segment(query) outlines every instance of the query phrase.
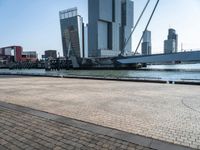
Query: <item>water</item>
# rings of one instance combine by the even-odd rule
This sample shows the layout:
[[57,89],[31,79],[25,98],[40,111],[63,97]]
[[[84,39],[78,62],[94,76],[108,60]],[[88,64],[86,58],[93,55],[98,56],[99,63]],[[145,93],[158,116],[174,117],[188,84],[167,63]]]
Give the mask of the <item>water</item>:
[[33,69],[29,70],[14,70],[2,69],[1,68],[0,73],[29,74],[45,75],[58,76],[83,76],[102,77],[123,78],[130,78],[155,79],[167,81],[176,81],[185,80],[196,81],[200,81],[200,64],[180,64],[178,65],[155,65],[149,66],[145,69],[146,68],[139,70],[71,70],[53,71],[37,70]]
[[173,70],[177,70],[192,71],[200,71],[200,65],[199,63],[197,64],[184,64],[170,65],[152,65],[147,67],[147,69],[154,69],[167,70],[171,70],[169,69]]

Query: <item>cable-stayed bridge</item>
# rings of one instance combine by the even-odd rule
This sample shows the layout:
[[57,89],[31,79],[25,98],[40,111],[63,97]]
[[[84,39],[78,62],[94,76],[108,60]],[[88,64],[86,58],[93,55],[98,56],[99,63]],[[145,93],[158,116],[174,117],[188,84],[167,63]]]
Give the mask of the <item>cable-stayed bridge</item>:
[[200,49],[199,51],[183,52],[174,53],[168,54],[160,54],[148,55],[132,56],[128,57],[124,57],[117,59],[117,61],[118,63],[126,65],[127,64],[147,63],[157,63],[174,62],[200,62]]

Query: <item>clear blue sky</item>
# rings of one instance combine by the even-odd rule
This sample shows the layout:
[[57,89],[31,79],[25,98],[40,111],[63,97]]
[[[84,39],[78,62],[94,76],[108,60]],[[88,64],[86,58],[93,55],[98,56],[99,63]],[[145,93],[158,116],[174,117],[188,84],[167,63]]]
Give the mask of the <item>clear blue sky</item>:
[[[0,47],[12,45],[19,45],[23,46],[24,50],[35,50],[41,55],[44,50],[50,49],[54,49],[59,50],[62,55],[61,37],[58,11],[74,7],[78,7],[80,15],[84,18],[84,22],[88,22],[87,18],[88,13],[87,6],[87,0],[0,0]],[[163,41],[166,39],[169,26],[176,29],[179,36],[179,50],[180,48],[180,44],[183,43],[183,49],[193,49],[200,48],[200,0],[161,0],[157,10],[153,19],[149,27],[152,32],[152,37],[153,53],[163,53]],[[147,17],[151,14],[149,12],[153,9],[153,5],[155,4],[156,0],[152,0],[150,6],[143,19],[139,27],[136,31],[133,37],[133,51],[141,35],[145,25],[147,21]],[[147,0],[134,0],[135,4],[135,12],[134,16],[136,21],[143,7]]]

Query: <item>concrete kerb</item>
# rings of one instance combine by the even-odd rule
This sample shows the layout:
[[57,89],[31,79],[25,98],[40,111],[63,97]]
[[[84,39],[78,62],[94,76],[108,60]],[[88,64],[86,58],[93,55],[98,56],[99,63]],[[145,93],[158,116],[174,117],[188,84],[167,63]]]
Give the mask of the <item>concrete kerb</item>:
[[116,81],[129,82],[133,82],[150,83],[167,84],[172,84],[189,85],[194,85],[199,86],[200,84],[200,82],[196,82],[186,81],[182,80],[184,81],[172,81],[157,79],[152,78],[152,79],[133,78],[120,78],[104,77],[99,77],[83,76],[67,75],[68,76],[58,75],[49,75],[33,74],[19,74],[11,73],[13,74],[5,73],[0,73],[0,75],[9,75],[7,76],[12,75],[17,76],[34,77],[46,77],[57,78],[61,78],[78,79],[95,80],[99,80]]
[[104,127],[99,125],[95,125],[95,124],[82,121],[66,117],[53,114],[43,111],[36,110],[31,108],[29,108],[22,106],[8,103],[0,101],[0,107],[6,108],[29,114],[35,116],[39,117],[58,122],[64,124],[68,125],[81,129],[89,131],[94,133],[103,135],[111,137],[125,141],[136,144],[146,147],[159,150],[194,150],[191,148],[187,147],[170,143],[163,141],[157,140],[155,139],[142,136],[131,133],[126,132],[111,128]]
[[68,75],[49,75],[33,74],[19,74],[11,73],[13,74],[5,73],[0,73],[0,75],[8,75],[21,76],[38,77],[46,77],[59,78],[63,78],[80,79],[95,80],[99,80],[116,81],[120,81],[135,82],[152,83],[167,83],[167,81],[160,80],[158,79],[153,79],[155,78],[150,79],[134,78],[120,78],[104,77],[100,77],[84,76]]

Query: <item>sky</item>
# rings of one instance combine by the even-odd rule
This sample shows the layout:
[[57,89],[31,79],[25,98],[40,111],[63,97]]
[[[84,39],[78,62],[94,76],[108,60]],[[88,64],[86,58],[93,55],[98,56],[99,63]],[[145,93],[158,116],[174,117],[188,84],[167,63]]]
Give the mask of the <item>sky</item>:
[[[37,51],[39,55],[43,54],[45,50],[53,49],[57,50],[62,54],[62,50],[61,35],[59,17],[59,11],[62,10],[74,7],[78,7],[78,13],[84,18],[84,22],[87,23],[88,21],[88,11],[87,0],[0,0],[0,47],[3,47],[13,45],[19,45],[23,47],[25,51]],[[163,43],[167,36],[169,28],[175,28],[179,38],[179,50],[180,52],[182,42],[183,49],[200,49],[200,0],[160,0],[158,7],[148,29],[152,32],[152,53],[162,53],[164,45]],[[150,4],[145,14],[138,27],[134,33],[132,38],[133,44],[133,51],[134,51],[141,36],[149,17],[152,10],[157,0],[151,0]],[[134,23],[135,23],[141,12],[147,0],[134,0]]]

